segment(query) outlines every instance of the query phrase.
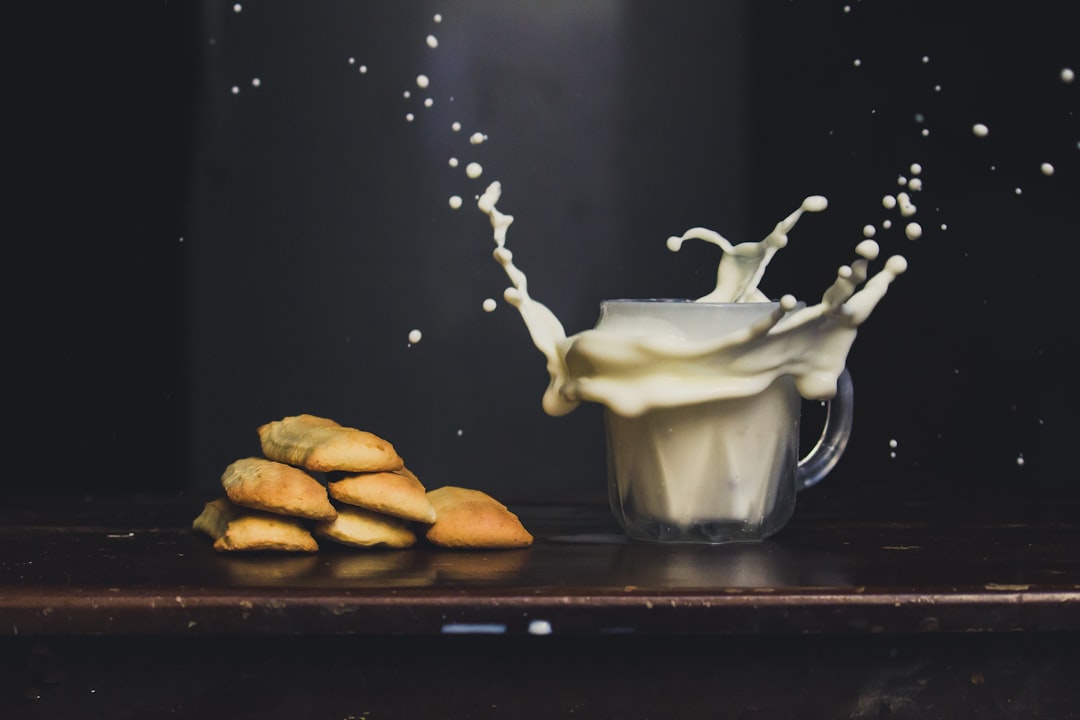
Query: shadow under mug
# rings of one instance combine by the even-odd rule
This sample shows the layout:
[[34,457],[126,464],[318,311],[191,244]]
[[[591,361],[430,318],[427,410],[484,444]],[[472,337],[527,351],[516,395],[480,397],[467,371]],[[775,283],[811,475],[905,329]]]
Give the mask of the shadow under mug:
[[[759,541],[779,531],[793,515],[796,493],[817,483],[834,467],[847,445],[853,418],[853,387],[846,369],[838,378],[836,395],[829,403],[822,437],[806,457],[799,458],[801,399],[790,376],[782,376],[757,395],[652,410],[633,418],[605,410],[608,465],[609,500],[612,512],[630,538],[650,541],[717,544],[731,542]],[[672,327],[689,341],[715,339],[759,322],[778,307],[778,303],[701,303],[667,300],[612,300],[603,302],[597,328],[610,330]]]

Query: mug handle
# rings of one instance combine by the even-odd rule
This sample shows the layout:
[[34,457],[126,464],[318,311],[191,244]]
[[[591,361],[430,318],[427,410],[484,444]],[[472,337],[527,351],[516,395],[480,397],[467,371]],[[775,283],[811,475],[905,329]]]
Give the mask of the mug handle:
[[838,378],[836,395],[828,404],[825,426],[817,443],[807,456],[799,461],[796,471],[796,490],[800,491],[813,486],[819,482],[834,468],[847,446],[853,422],[853,387],[849,371],[845,368]]

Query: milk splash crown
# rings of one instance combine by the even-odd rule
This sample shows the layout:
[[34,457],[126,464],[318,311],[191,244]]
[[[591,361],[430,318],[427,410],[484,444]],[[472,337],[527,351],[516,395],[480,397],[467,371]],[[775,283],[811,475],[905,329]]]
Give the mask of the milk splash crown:
[[[857,331],[886,293],[890,283],[907,269],[906,259],[898,255],[890,257],[881,270],[870,278],[868,267],[879,251],[876,241],[864,240],[855,248],[859,258],[839,268],[836,278],[816,305],[801,307],[787,294],[764,317],[748,326],[705,339],[689,338],[675,327],[655,323],[586,330],[568,338],[561,322],[546,306],[530,297],[525,273],[515,266],[505,235],[514,218],[497,210],[502,184],[493,181],[480,198],[477,207],[491,219],[496,247],[493,254],[513,285],[503,295],[520,313],[535,345],[546,357],[550,381],[543,397],[543,409],[552,416],[567,414],[583,401],[600,402],[619,415],[634,417],[655,409],[754,395],[766,389],[777,378],[790,375],[804,399],[831,399]],[[666,241],[669,249],[677,252],[686,240],[697,239],[717,245],[722,251],[715,289],[695,302],[701,303],[763,303],[769,300],[757,287],[770,260],[788,243],[788,235],[805,212],[821,212],[828,206],[825,197],[810,196],[761,241],[733,244],[711,229],[693,228]]]

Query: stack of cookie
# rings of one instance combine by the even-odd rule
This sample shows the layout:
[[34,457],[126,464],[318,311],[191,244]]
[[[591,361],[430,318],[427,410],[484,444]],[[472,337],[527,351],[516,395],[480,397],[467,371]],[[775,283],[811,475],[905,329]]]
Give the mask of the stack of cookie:
[[[272,550],[311,552],[319,549],[315,536],[355,547],[408,548],[416,543],[419,534],[438,546],[457,548],[510,548],[530,545],[533,539],[514,514],[485,492],[450,486],[429,492],[387,441],[371,433],[342,426],[332,420],[311,415],[296,415],[266,424],[257,429],[264,457],[241,458],[227,467],[221,478],[226,495],[207,504],[192,526],[212,538],[217,551]],[[330,473],[335,479],[325,485],[307,472]]]

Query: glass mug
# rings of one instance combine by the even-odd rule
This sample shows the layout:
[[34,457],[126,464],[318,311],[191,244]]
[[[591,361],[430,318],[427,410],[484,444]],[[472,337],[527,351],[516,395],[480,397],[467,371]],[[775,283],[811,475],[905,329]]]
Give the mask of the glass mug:
[[[757,395],[651,410],[638,417],[625,417],[605,409],[608,467],[609,499],[612,512],[630,538],[660,542],[709,543],[759,541],[779,531],[793,515],[796,493],[817,483],[834,467],[846,447],[853,421],[853,387],[846,369],[838,378],[836,395],[829,403],[823,434],[807,456],[799,459],[801,399],[790,376],[782,376]],[[604,300],[596,329],[610,329],[672,326],[689,340],[711,340],[755,324],[778,307],[777,303],[701,303],[665,300]]]

